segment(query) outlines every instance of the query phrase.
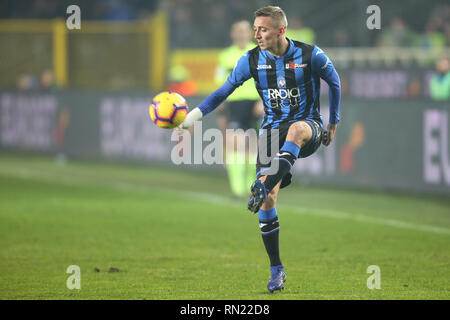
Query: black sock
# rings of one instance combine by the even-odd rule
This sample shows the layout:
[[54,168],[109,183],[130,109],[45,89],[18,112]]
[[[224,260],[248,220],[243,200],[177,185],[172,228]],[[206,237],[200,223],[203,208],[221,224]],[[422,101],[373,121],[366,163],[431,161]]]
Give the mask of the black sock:
[[[280,259],[279,248],[279,227],[278,216],[269,221],[260,221],[260,226],[262,237],[267,253],[269,257],[271,266],[278,266],[282,264]],[[275,208],[271,209],[275,211]],[[261,212],[266,210],[260,210]]]
[[271,163],[271,167],[278,166],[278,170],[273,175],[267,175],[266,179],[264,182],[267,192],[270,192],[278,183],[284,176],[284,175],[290,171],[296,159],[296,157],[291,153],[287,151],[280,151],[273,159]]

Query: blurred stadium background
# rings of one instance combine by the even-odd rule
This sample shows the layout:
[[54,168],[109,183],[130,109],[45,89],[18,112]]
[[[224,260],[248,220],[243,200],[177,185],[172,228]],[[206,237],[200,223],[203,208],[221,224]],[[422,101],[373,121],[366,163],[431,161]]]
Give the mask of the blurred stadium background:
[[[437,85],[435,81],[450,77],[448,58],[450,54],[450,5],[445,1],[433,0],[387,1],[375,0],[317,1],[207,0],[94,0],[2,0],[0,4],[0,144],[1,171],[2,267],[2,298],[74,297],[41,292],[36,284],[32,289],[17,285],[22,274],[19,267],[26,257],[62,257],[51,250],[17,247],[17,242],[26,244],[48,232],[49,244],[65,238],[62,234],[51,238],[54,218],[49,212],[70,209],[54,208],[56,202],[47,203],[47,196],[57,201],[60,183],[68,187],[67,194],[71,193],[70,184],[83,186],[94,193],[110,183],[119,182],[114,186],[131,193],[146,188],[149,194],[185,190],[204,192],[192,197],[199,202],[208,190],[224,195],[228,192],[225,172],[221,165],[183,165],[176,168],[169,160],[174,143],[170,141],[171,132],[157,128],[148,118],[148,105],[155,93],[171,88],[183,94],[192,108],[217,87],[214,78],[219,50],[230,45],[229,29],[232,22],[242,18],[252,21],[255,9],[269,4],[281,6],[287,13],[290,29],[298,40],[319,45],[334,62],[342,83],[341,122],[332,146],[320,149],[314,156],[296,163],[294,177],[300,192],[319,199],[330,195],[346,212],[366,213],[370,219],[387,218],[385,225],[411,230],[411,239],[417,239],[415,232],[437,231],[429,239],[430,247],[421,249],[432,252],[434,240],[442,244],[435,260],[425,256],[423,265],[436,262],[434,276],[446,280],[435,285],[441,288],[439,298],[448,297],[448,281],[450,210],[450,102],[450,88]],[[81,30],[66,29],[66,8],[73,3],[81,7]],[[367,7],[374,4],[381,7],[381,30],[370,30],[366,28]],[[93,195],[73,194],[72,218],[87,208]],[[22,225],[18,217],[28,217],[25,221],[40,224],[33,211],[43,212],[41,229]],[[213,112],[203,120],[203,129],[217,127],[216,116]],[[322,109],[327,123],[327,88],[322,82]],[[165,297],[220,297],[183,293]],[[187,244],[201,249],[204,237]],[[106,207],[111,206],[111,194],[101,196]],[[71,255],[55,260],[63,266]],[[178,253],[175,240],[166,242]],[[91,271],[97,265],[85,257]],[[258,259],[265,262],[260,243]],[[164,217],[165,226],[177,223]],[[210,187],[208,180],[223,185]],[[36,207],[27,203],[31,200],[41,204]],[[113,252],[105,261],[115,261]],[[321,212],[329,220],[336,216]],[[197,231],[206,234],[208,230],[197,227]],[[182,209],[170,206],[170,213]],[[117,225],[110,232],[122,232]],[[68,234],[79,240],[74,230]],[[419,293],[415,297],[434,297]],[[166,210],[163,204],[153,206]],[[122,298],[142,296],[131,294]]]
[[[60,153],[68,156],[98,158],[118,158],[134,160],[167,160],[171,146],[167,143],[169,134],[151,126],[141,112],[155,93],[170,87],[187,96],[191,108],[218,86],[214,81],[218,52],[230,44],[229,25],[238,18],[251,20],[254,9],[268,3],[264,1],[79,1],[82,20],[81,30],[68,30],[65,26],[66,10],[71,1],[2,1],[0,35],[2,51],[0,82],[1,91],[1,148]],[[342,80],[342,123],[335,145],[328,150],[296,165],[304,181],[446,193],[450,190],[450,171],[448,157],[448,95],[432,97],[430,92],[436,61],[449,52],[449,6],[440,1],[409,1],[407,6],[386,1],[361,1],[298,3],[294,1],[279,1],[287,12],[293,34],[324,48],[336,65]],[[368,4],[378,4],[382,7],[382,30],[367,30],[366,25]],[[322,83],[323,109],[326,116],[327,95],[326,84]],[[213,114],[205,120],[205,126],[217,126]]]

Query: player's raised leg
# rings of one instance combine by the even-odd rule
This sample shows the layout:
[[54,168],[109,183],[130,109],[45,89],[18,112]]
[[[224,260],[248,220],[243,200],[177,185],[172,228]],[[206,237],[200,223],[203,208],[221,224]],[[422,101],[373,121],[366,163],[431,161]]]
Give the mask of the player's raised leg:
[[284,143],[279,152],[271,161],[271,168],[277,168],[276,172],[270,175],[267,175],[265,181],[256,180],[251,189],[252,196],[251,197],[247,208],[254,213],[258,212],[261,207],[266,200],[268,194],[282,179],[291,169],[300,154],[301,147],[305,145],[313,136],[313,132],[311,127],[306,121],[297,121],[290,126]]
[[285,143],[281,148],[279,153],[273,158],[272,163],[278,164],[278,169],[276,173],[267,176],[264,183],[265,187],[268,192],[274,188],[287,172],[288,173],[294,164],[300,153],[301,147],[307,143],[312,137],[313,133],[310,125],[303,121],[299,121],[292,124],[289,128]]

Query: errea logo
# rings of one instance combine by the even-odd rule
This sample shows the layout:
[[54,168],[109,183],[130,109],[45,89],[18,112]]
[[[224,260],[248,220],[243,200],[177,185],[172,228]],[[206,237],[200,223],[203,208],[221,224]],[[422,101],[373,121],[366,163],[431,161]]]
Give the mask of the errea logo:
[[272,66],[270,65],[257,65],[257,70],[266,69],[272,69]]

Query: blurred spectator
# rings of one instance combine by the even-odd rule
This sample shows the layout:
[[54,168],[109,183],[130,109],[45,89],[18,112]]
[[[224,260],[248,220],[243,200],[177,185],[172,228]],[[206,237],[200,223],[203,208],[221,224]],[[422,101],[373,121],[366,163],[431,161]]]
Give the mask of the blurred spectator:
[[48,69],[50,68],[46,69],[42,72],[40,80],[40,90],[49,92],[50,91],[54,91],[58,88],[57,87],[52,69]]
[[28,74],[24,74],[20,75],[17,81],[17,89],[21,91],[27,91],[34,90],[38,88],[38,83],[37,79],[33,76]]
[[125,1],[121,0],[105,0],[103,1],[98,1],[94,2],[104,6],[103,11],[104,9],[104,19],[111,20],[118,20],[116,21],[125,20],[131,20],[136,19],[136,12],[134,8]]
[[170,68],[169,73],[169,81],[168,90],[176,92],[186,97],[192,96],[197,94],[197,85],[195,81],[190,78],[190,74],[188,70],[182,65],[178,64]]
[[[207,26],[208,33],[212,36],[208,42],[208,46],[215,47],[222,47],[224,43],[226,43],[229,41],[228,34],[223,31],[228,30],[230,23],[229,18],[227,15],[227,9],[223,2],[213,3],[208,13],[209,19]],[[201,23],[199,30],[203,31],[205,28],[205,26],[201,20],[196,20]]]
[[407,88],[406,96],[409,98],[417,98],[421,93],[422,86],[420,81],[417,77],[413,77],[410,81]]
[[287,38],[294,40],[300,41],[309,44],[314,44],[315,42],[315,38],[316,36],[314,31],[310,28],[303,25],[303,21],[300,18],[296,17],[290,17],[288,20],[288,26],[286,34]]
[[333,36],[333,46],[338,47],[348,47],[352,46],[349,33],[344,29],[342,28],[338,28],[334,31]]
[[158,6],[158,0],[137,0],[136,6],[137,14],[137,18],[140,19],[149,19],[156,10]]
[[[225,152],[225,164],[228,174],[230,188],[234,196],[238,198],[247,196],[248,188],[253,182],[255,178],[255,164],[249,159],[256,159],[256,150],[252,150],[249,145],[245,145],[245,137],[240,133],[236,132],[234,133],[226,132],[226,129],[241,129],[246,130],[256,127],[255,124],[259,122],[264,112],[264,109],[258,93],[254,86],[253,81],[246,81],[230,95],[220,109],[217,118],[218,124],[222,132],[226,138],[224,142]],[[255,44],[252,41],[252,29],[250,23],[246,20],[233,22],[230,32],[230,37],[232,41],[232,45],[220,52],[215,77],[215,81],[217,85],[221,85],[225,82],[240,58],[248,51],[254,48]]]
[[171,0],[166,3],[166,9],[170,14],[170,30],[171,34],[170,39],[171,43],[171,47],[189,47],[193,43],[195,44],[199,37],[193,37],[194,23],[192,13],[189,7],[193,4],[189,1],[177,0]]
[[450,46],[450,22],[446,22],[444,28],[445,35],[446,39],[446,46]]
[[[428,48],[450,46],[450,6],[441,0],[413,1],[407,7],[400,2],[380,2],[384,17],[388,17],[393,12],[402,12],[403,19],[397,16],[392,18],[389,26],[383,25],[381,30],[376,33],[372,32],[364,35],[364,28],[358,27],[358,32],[354,29],[356,25],[360,26],[360,22],[350,8],[360,6],[359,0],[349,0],[342,4],[335,4],[330,0],[318,0],[313,3],[293,0],[285,0],[274,5],[280,5],[293,15],[289,17],[288,37],[308,43],[314,43],[319,40],[328,45],[343,47],[373,44],[373,39],[380,35],[374,43],[381,46],[417,46]],[[225,31],[232,22],[238,19],[253,19],[253,10],[269,3],[259,0],[231,0],[227,1],[215,0],[76,0],[0,0],[0,18],[25,18],[42,19],[65,18],[67,5],[78,4],[82,11],[82,19],[132,20],[150,18],[157,8],[163,8],[169,13],[172,33],[171,41],[172,47],[185,48],[202,48],[221,47],[228,44],[229,40]],[[300,12],[303,17],[313,17],[309,22],[308,28],[304,26],[302,20],[295,16]],[[336,24],[342,27],[336,30]],[[421,34],[415,37],[414,32]],[[333,9],[340,8],[339,12]]]
[[450,5],[446,5],[441,11],[442,11],[442,18],[443,22],[442,31],[444,34],[445,39],[446,43],[446,46],[450,46]]
[[436,62],[435,69],[435,73],[431,76],[430,83],[430,95],[433,100],[445,101],[450,99],[450,58],[447,56],[441,56]]
[[432,16],[428,21],[425,28],[425,34],[418,36],[417,45],[423,48],[429,49],[434,48],[441,48],[445,47],[446,41],[446,37],[444,31],[444,22],[442,18],[437,16]]
[[413,39],[414,35],[413,33],[402,18],[397,16],[392,19],[389,27],[382,30],[380,37],[378,40],[378,46],[399,47],[405,47],[413,45]]
[[60,4],[58,0],[35,0],[34,3],[34,7],[32,10],[37,17],[43,19],[50,19],[58,17],[61,13],[66,11],[60,10]]

